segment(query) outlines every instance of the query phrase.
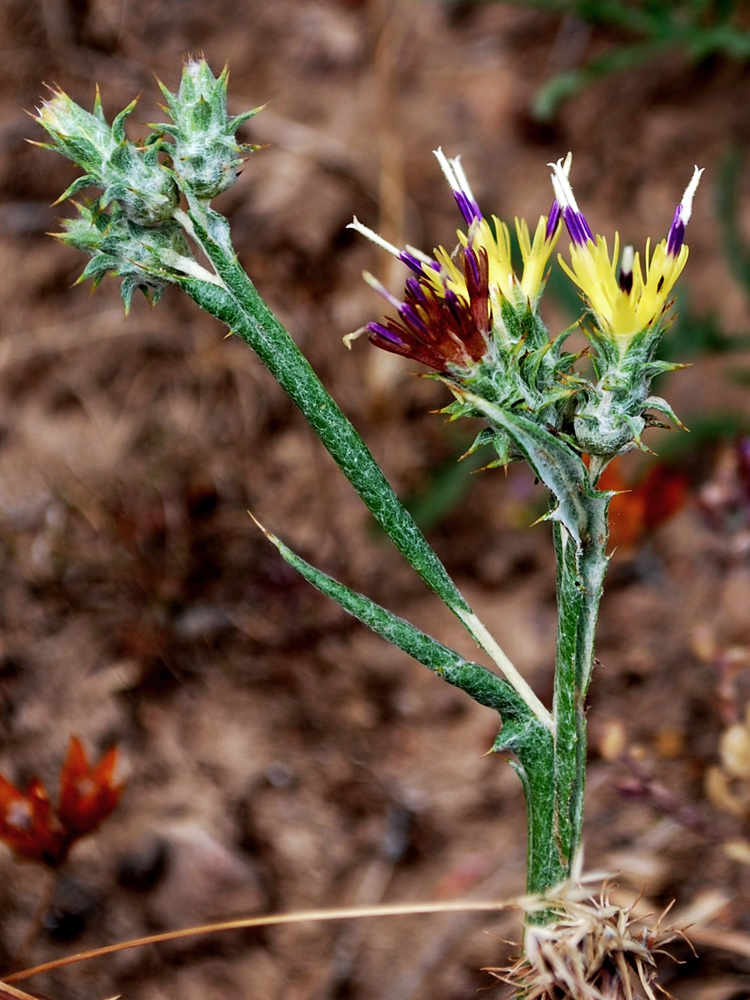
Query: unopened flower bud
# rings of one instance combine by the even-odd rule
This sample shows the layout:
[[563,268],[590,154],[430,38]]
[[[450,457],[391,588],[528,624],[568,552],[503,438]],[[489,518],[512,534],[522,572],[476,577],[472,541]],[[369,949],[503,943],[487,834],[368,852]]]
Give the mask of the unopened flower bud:
[[57,235],[60,240],[89,254],[91,259],[78,280],[93,278],[94,288],[108,275],[123,277],[121,292],[127,313],[135,290],[139,289],[154,303],[159,299],[165,288],[178,278],[171,269],[186,270],[178,266],[185,261],[192,261],[190,250],[181,227],[176,222],[165,223],[158,227],[142,227],[132,222],[121,209],[115,208],[111,214],[103,211],[96,206],[77,204],[79,218],[64,221],[65,232]]
[[161,85],[173,123],[154,125],[153,128],[161,130],[174,139],[174,148],[171,153],[174,170],[183,189],[201,199],[211,199],[233,185],[245,156],[259,147],[254,145],[238,144],[235,134],[242,124],[262,109],[258,108],[235,117],[228,116],[226,100],[228,75],[227,66],[216,79],[205,59],[187,61],[185,65],[178,93],[174,95]]
[[156,225],[171,218],[179,200],[177,188],[170,172],[158,160],[159,148],[153,141],[140,148],[126,139],[123,123],[135,106],[134,101],[115,118],[111,127],[106,122],[98,92],[95,101],[93,114],[84,110],[61,91],[54,91],[52,99],[43,103],[37,119],[55,141],[47,147],[54,149],[73,161],[85,171],[64,193],[59,200],[67,198],[87,187],[98,187],[104,190],[100,202],[102,209],[115,200],[130,220],[141,226]]

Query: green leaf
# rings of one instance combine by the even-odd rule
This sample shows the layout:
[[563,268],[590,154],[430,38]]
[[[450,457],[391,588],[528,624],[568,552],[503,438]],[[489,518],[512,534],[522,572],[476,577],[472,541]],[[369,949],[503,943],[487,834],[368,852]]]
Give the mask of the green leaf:
[[[335,601],[350,614],[395,646],[408,654],[445,680],[469,694],[478,703],[500,712],[504,718],[518,720],[522,728],[536,719],[532,712],[508,682],[481,665],[468,661],[456,652],[363,595],[352,590],[298,556],[277,537],[265,529],[255,520],[286,561],[317,589]],[[536,723],[546,732],[545,726]]]
[[468,661],[456,652],[363,595],[353,591],[299,557],[274,535],[262,529],[286,561],[317,589],[334,600],[349,613],[394,645],[416,659],[450,684],[462,690],[478,703],[501,713],[502,728],[493,746],[493,752],[511,752],[517,759],[510,762],[522,782],[526,799],[528,819],[529,865],[527,884],[529,892],[543,891],[562,880],[569,874],[557,846],[553,832],[555,828],[555,762],[554,739],[550,731],[533,713],[508,682],[481,665]]
[[502,409],[494,404],[471,394],[462,392],[461,396],[467,400],[491,422],[506,431],[529,463],[538,478],[543,482],[555,499],[557,506],[544,518],[561,522],[581,549],[593,536],[606,538],[606,514],[610,494],[597,491],[590,485],[587,469],[579,455],[565,442],[523,415]]

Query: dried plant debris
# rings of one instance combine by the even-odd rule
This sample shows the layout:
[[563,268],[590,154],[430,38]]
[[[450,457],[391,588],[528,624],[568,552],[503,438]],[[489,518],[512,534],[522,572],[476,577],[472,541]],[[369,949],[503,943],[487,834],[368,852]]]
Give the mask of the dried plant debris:
[[[653,924],[634,914],[637,902],[624,908],[610,901],[606,884],[596,894],[572,881],[556,887],[543,897],[531,897],[524,907],[529,918],[525,932],[524,956],[509,967],[486,969],[499,980],[513,987],[513,995],[531,1000],[655,1000],[654,988],[664,995],[669,995],[655,983],[657,954],[669,955],[665,947],[677,938],[686,938],[680,929],[664,924],[668,909]],[[534,923],[535,918],[551,911],[556,917],[545,923]]]

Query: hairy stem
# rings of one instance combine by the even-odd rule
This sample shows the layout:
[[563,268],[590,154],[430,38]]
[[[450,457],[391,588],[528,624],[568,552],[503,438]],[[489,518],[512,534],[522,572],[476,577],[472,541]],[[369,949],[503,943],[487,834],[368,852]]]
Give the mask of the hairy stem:
[[459,618],[480,647],[488,653],[523,700],[548,731],[552,728],[551,715],[475,615],[395,493],[356,430],[328,393],[288,333],[272,313],[239,263],[230,241],[229,226],[225,219],[200,202],[192,204],[189,215],[178,209],[176,216],[213,264],[218,279],[209,283],[186,276],[179,279],[183,288],[203,310],[219,319],[253,348],[307,418],[324,445],[394,543],[424,580]]
[[[544,814],[546,829],[537,848],[544,853],[544,859],[534,859],[531,855],[537,846],[530,841],[529,890],[540,893],[555,883],[543,880],[548,871],[559,878],[569,876],[580,842],[583,816],[586,758],[586,727],[585,700],[594,662],[594,638],[604,575],[608,561],[605,554],[606,531],[589,535],[579,547],[561,523],[555,521],[553,528],[557,567],[558,624],[553,713],[556,722],[554,751],[554,781],[550,796],[552,803]],[[539,873],[544,877],[538,881],[534,873]]]

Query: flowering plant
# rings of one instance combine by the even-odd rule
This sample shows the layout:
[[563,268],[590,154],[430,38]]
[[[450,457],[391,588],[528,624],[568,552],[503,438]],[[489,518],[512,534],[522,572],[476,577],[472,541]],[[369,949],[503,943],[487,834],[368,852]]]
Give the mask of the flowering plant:
[[70,849],[78,839],[96,830],[118,805],[124,786],[115,780],[118,752],[116,747],[109,748],[95,766],[90,766],[84,747],[77,737],[71,736],[67,757],[60,772],[60,792],[57,809],[53,808],[43,783],[36,777],[30,781],[25,792],[21,792],[0,774],[0,839],[20,858],[37,862],[53,869],[59,868],[67,859]]
[[[667,402],[649,393],[653,376],[676,366],[656,359],[657,346],[669,320],[671,291],[688,258],[684,237],[701,171],[696,168],[664,240],[641,256],[615,238],[611,257],[605,237],[594,236],[577,203],[570,183],[571,157],[551,165],[554,202],[532,231],[523,219],[515,222],[523,266],[519,277],[513,268],[509,227],[483,215],[459,161],[436,153],[466,226],[453,254],[440,247],[431,254],[393,247],[355,219],[351,226],[398,257],[410,271],[401,300],[367,273],[365,277],[397,314],[362,328],[375,346],[427,365],[455,397],[444,411],[453,419],[474,415],[486,423],[471,449],[491,442],[500,465],[524,459],[547,489],[557,563],[558,630],[553,704],[546,707],[479,620],[391,487],[355,429],[328,394],[293,341],[259,295],[233,249],[228,221],[211,207],[210,200],[234,183],[241,158],[257,147],[237,144],[234,133],[255,111],[231,119],[226,110],[227,71],[215,78],[204,59],[187,62],[177,95],[164,90],[172,122],[153,126],[143,143],[129,142],[122,126],[131,105],[108,126],[98,98],[90,115],[59,90],[43,103],[37,119],[52,137],[50,147],[75,161],[85,172],[62,197],[93,187],[102,193],[82,204],[59,238],[91,256],[81,278],[120,275],[126,310],[137,288],[155,300],[172,283],[252,347],[304,414],[335,461],[402,554],[496,664],[497,672],[467,659],[426,633],[304,561],[269,532],[281,555],[312,584],[381,636],[500,716],[500,731],[492,750],[508,755],[523,784],[528,812],[528,891],[547,894],[573,875],[581,837],[586,755],[585,700],[594,665],[594,633],[607,563],[608,511],[613,492],[599,487],[599,478],[611,459],[643,444],[642,433],[665,417],[678,422]],[[582,293],[594,378],[575,368],[581,354],[564,350],[568,330],[551,339],[538,310],[551,256],[564,226],[570,235],[570,264],[560,263]],[[535,908],[532,923],[554,925],[556,909],[552,904]]]

